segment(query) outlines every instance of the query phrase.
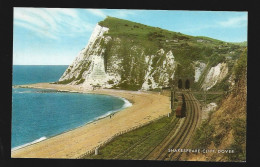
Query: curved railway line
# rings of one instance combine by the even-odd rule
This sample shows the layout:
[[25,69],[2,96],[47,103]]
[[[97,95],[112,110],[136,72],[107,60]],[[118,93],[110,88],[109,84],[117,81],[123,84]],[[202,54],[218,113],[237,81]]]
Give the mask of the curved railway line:
[[[149,142],[149,138],[150,139],[156,136],[157,135],[164,135],[161,133],[163,133],[162,131],[164,128],[169,129],[176,129],[178,122],[179,124],[179,119],[177,119],[174,117],[173,117],[170,122],[166,125],[155,131],[151,133],[144,138],[140,140],[123,152],[115,157],[112,158],[115,159],[119,159],[123,157],[126,158],[131,152],[135,151],[141,147],[143,146],[141,145],[145,145],[146,142]],[[140,159],[142,159],[141,157]]]
[[195,99],[193,95],[189,93],[185,93],[184,95],[186,100],[186,110],[187,108],[186,115],[187,113],[186,118],[181,118],[185,120],[177,133],[176,132],[174,128],[165,139],[157,146],[146,156],[142,159],[153,160],[179,160],[182,154],[182,152],[171,152],[167,151],[170,149],[174,149],[185,148],[188,144],[192,136],[192,135],[195,131],[196,127],[198,127],[199,122],[201,113],[198,101]]
[[[164,160],[168,161],[175,160],[180,160],[181,156],[182,156],[182,152],[169,152],[168,149],[186,149],[196,129],[199,125],[201,117],[201,112],[199,102],[195,98],[190,92],[186,92],[182,94],[184,94],[186,105],[186,117],[182,118],[178,118],[174,116],[172,116],[170,121],[165,125],[155,131],[151,132],[146,136],[135,142],[135,143],[125,150],[124,150],[117,155],[109,158],[114,159],[128,159],[151,160]],[[155,138],[159,140],[154,146],[147,149],[147,143],[152,142],[150,141]],[[143,150],[145,147],[147,150]]]

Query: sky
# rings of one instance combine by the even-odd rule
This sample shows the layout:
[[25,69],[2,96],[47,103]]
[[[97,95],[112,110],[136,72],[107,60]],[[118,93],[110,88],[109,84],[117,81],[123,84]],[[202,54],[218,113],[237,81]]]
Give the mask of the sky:
[[13,32],[13,65],[67,65],[71,64],[80,51],[86,46],[93,30],[98,22],[104,20],[107,16],[111,16],[132,21],[181,33],[194,36],[206,36],[228,42],[240,42],[247,41],[247,36],[248,12],[222,11],[199,11],[165,10],[147,10],[113,9],[66,8],[30,8],[14,7]]

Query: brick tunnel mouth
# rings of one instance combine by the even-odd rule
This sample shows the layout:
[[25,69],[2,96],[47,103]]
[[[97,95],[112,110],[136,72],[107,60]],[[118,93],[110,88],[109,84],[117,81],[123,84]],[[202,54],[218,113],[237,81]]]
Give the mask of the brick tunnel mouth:
[[185,89],[190,89],[190,81],[187,79],[185,82]]
[[178,81],[178,88],[181,89],[182,89],[182,80],[180,78]]

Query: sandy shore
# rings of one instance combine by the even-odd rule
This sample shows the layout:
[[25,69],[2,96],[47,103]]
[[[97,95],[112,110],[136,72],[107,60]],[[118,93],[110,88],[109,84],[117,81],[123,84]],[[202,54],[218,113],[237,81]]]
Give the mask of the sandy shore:
[[115,134],[121,131],[126,130],[130,128],[157,118],[170,112],[170,104],[169,97],[163,96],[158,94],[154,94],[145,92],[114,90],[107,89],[91,91],[84,91],[80,86],[63,85],[43,83],[39,83],[25,86],[32,88],[37,88],[52,89],[64,91],[73,91],[87,93],[104,94],[122,97],[128,99],[134,105],[117,113],[111,118],[107,117],[94,122],[90,123],[78,128],[45,140],[38,143],[27,146],[18,150],[12,151],[11,156],[13,158],[76,158],[99,145],[101,143],[105,141]]

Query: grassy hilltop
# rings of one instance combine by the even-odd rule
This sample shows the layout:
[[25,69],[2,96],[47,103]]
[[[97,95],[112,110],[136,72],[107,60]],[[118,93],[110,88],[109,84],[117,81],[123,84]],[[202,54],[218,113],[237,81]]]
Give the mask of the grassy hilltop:
[[[153,27],[142,24],[129,21],[112,17],[108,17],[99,23],[99,25],[110,28],[109,29],[108,33],[104,35],[110,36],[113,38],[119,38],[128,43],[128,46],[131,46],[134,42],[144,47],[146,54],[152,54],[162,48],[166,50],[173,50],[174,54],[177,60],[184,60],[185,58],[192,61],[196,61],[196,60],[205,62],[212,61],[215,57],[219,57],[223,58],[225,57],[232,56],[233,59],[237,59],[241,52],[241,49],[238,44],[234,43],[230,43],[207,37],[199,36],[191,36],[180,33],[167,30],[157,27]],[[229,54],[233,51],[236,53]]]
[[[162,65],[165,59],[165,55],[170,49],[172,51],[175,58],[182,70],[182,71],[175,70],[175,73],[181,75],[194,76],[194,69],[191,64],[196,61],[202,62],[208,64],[207,69],[221,62],[228,62],[230,67],[233,66],[233,60],[237,59],[241,53],[244,47],[234,44],[206,37],[199,36],[197,37],[186,35],[178,32],[174,32],[159,28],[160,27],[153,27],[142,24],[129,21],[112,17],[108,17],[99,23],[99,25],[110,28],[108,32],[105,36],[109,36],[113,39],[120,39],[121,43],[120,48],[116,50],[119,58],[124,58],[123,66],[125,78],[129,77],[134,78],[139,77],[134,75],[144,76],[145,69],[139,69],[146,66],[142,64],[142,55],[155,55],[152,61],[153,70]],[[117,44],[116,40],[111,40],[108,45],[105,46],[107,49],[104,54],[106,62],[109,62],[110,57],[116,53],[110,48]],[[131,57],[133,57],[137,60],[137,64],[135,72],[130,74],[129,66]],[[156,82],[160,74],[159,71],[153,74]],[[161,49],[165,50],[165,54],[161,55],[155,53]],[[137,48],[135,51],[131,50],[134,46],[139,46],[139,51]],[[142,78],[140,78],[140,82],[135,84],[142,85]]]
[[[186,35],[178,32],[175,32],[134,22],[113,17],[108,17],[98,23],[100,26],[109,28],[109,31],[105,33],[102,37],[96,39],[92,48],[85,53],[84,61],[79,62],[75,71],[70,68],[65,72],[69,76],[64,80],[59,82],[65,84],[71,83],[76,84],[82,84],[85,80],[87,73],[91,66],[92,60],[87,58],[91,55],[101,55],[104,59],[105,72],[111,76],[119,75],[119,80],[111,79],[106,83],[111,85],[115,88],[131,90],[139,90],[143,88],[144,83],[152,90],[159,88],[166,87],[172,84],[173,76],[186,77],[195,77],[195,69],[200,63],[204,63],[206,66],[198,80],[192,87],[201,89],[206,76],[211,68],[221,63],[226,63],[229,69],[233,68],[234,63],[242,52],[246,46],[234,43],[230,43],[207,37]],[[222,82],[218,82],[213,89],[228,89],[227,81],[231,74],[230,72],[225,77]],[[170,63],[169,57],[174,57],[174,63]]]

